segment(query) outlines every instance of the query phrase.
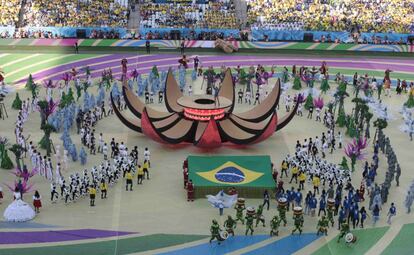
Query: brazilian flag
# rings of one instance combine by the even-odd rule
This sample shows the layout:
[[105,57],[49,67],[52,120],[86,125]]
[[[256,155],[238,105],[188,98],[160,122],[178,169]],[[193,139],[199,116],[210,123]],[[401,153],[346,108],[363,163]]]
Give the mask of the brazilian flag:
[[195,197],[200,198],[210,194],[215,194],[221,190],[227,191],[230,187],[235,187],[240,197],[257,198],[262,198],[264,190],[272,191],[276,188],[272,177],[270,156],[263,155],[257,156],[188,156],[188,163],[189,178],[193,181],[195,188]]

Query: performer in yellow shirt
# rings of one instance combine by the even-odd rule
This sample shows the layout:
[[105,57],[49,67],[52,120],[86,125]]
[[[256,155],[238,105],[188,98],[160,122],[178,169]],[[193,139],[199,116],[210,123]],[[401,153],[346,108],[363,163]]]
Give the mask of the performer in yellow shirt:
[[283,173],[285,173],[285,176],[288,177],[287,173],[288,167],[288,163],[284,160],[283,159],[281,166],[281,178],[283,177]]
[[89,188],[90,202],[90,206],[95,206],[94,202],[95,203],[96,190],[94,186],[92,184]]
[[107,192],[108,186],[106,182],[105,183],[105,179],[102,179],[101,182],[100,186],[101,192],[101,199],[107,198]]
[[144,160],[143,167],[143,172],[145,176],[146,174],[146,178],[149,179],[149,162],[148,160]]
[[315,195],[316,194],[316,190],[318,195],[319,195],[319,189],[320,181],[320,177],[317,175],[316,174],[313,178],[312,183],[313,181],[314,191]]
[[304,184],[306,180],[306,174],[302,171],[300,171],[299,176],[299,189],[303,190],[304,188]]
[[130,191],[132,191],[133,183],[133,175],[129,169],[126,174],[126,191],[128,191],[128,186],[130,186]]
[[137,168],[137,184],[142,184],[144,173],[143,167],[140,166],[142,165],[138,165]]
[[292,175],[291,179],[289,183],[292,183],[292,180],[295,179],[296,185],[298,181],[297,179],[299,171],[299,169],[295,164],[292,169]]

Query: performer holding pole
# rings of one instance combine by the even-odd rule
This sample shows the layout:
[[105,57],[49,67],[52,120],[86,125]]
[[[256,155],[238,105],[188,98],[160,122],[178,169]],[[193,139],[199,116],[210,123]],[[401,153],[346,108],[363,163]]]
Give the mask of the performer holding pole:
[[219,106],[218,107],[220,106],[219,95],[219,94],[221,87],[220,85],[216,86],[213,87],[214,91],[214,96],[215,106]]

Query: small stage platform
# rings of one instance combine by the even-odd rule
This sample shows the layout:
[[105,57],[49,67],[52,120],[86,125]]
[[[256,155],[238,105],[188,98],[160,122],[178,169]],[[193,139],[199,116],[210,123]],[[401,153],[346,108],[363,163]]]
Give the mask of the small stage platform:
[[209,194],[215,194],[221,190],[227,191],[230,187],[235,187],[240,197],[251,198],[262,198],[265,190],[270,192],[274,190],[276,185],[272,177],[271,163],[270,156],[264,155],[256,156],[188,156],[188,163],[189,179],[192,180],[195,188],[195,198],[203,198]]

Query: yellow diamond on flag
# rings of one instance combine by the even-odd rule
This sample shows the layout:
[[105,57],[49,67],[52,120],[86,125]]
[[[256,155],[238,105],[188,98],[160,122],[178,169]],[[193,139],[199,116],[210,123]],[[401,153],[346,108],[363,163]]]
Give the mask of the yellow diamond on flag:
[[229,161],[224,164],[212,170],[205,172],[195,172],[200,176],[204,178],[209,181],[220,184],[235,185],[242,185],[247,184],[256,180],[261,177],[263,173],[256,172],[245,168],[238,165],[233,162]]

